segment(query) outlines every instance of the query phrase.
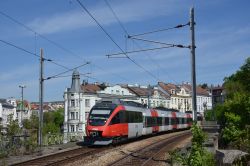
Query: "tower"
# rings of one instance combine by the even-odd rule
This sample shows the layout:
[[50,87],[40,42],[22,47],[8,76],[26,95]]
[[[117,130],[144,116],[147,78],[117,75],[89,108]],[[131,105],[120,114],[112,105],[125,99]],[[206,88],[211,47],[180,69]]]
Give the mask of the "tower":
[[82,140],[85,135],[85,115],[83,95],[83,91],[81,88],[80,79],[80,75],[78,71],[74,69],[72,76],[71,88],[67,88],[64,94],[65,109],[64,114],[64,143],[66,143],[71,140]]

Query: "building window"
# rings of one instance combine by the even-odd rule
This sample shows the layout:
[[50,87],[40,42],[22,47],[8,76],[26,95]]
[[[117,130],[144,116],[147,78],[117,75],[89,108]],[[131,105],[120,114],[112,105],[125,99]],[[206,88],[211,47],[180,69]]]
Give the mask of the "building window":
[[111,90],[111,94],[115,93],[113,92],[115,91]]
[[78,112],[76,112],[76,119],[79,119],[78,114]]
[[75,106],[78,107],[79,107],[79,101],[80,100],[76,99]]
[[71,112],[70,115],[71,115],[71,119],[75,119],[75,112]]
[[122,95],[124,95],[124,91],[122,91]]
[[85,102],[85,107],[90,107],[90,99],[86,99]]
[[116,94],[119,95],[119,90],[116,90]]
[[71,132],[75,132],[75,128],[74,125],[70,125],[71,131]]
[[71,100],[71,107],[75,107],[75,100]]
[[74,96],[74,94],[71,94],[71,96]]

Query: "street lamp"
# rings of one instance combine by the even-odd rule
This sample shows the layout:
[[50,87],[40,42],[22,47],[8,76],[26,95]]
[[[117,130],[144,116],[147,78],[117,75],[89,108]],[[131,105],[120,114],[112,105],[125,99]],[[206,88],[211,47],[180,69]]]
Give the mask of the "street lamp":
[[23,94],[23,89],[27,87],[24,85],[19,85],[19,88],[21,88],[21,92],[22,102],[22,108],[20,112],[21,114],[21,121],[20,121],[22,124],[22,112],[24,111],[24,107]]

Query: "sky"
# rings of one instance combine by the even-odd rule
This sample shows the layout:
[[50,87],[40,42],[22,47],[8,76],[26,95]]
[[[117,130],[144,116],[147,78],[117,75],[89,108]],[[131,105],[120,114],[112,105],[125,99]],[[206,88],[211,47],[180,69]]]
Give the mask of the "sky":
[[[89,64],[77,69],[81,74],[81,81],[85,80],[90,83],[97,82],[105,82],[112,85],[119,84],[128,84],[155,85],[160,82],[180,84],[184,82],[191,82],[190,50],[186,48],[168,48],[151,51],[128,54],[129,59],[122,55],[118,58],[107,58],[107,55],[121,52],[118,46],[124,51],[132,51],[165,46],[164,45],[145,42],[133,39],[128,39],[123,29],[104,0],[79,0],[93,16],[110,36],[112,41],[96,23],[83,9],[76,0],[7,0],[1,0],[0,5],[0,54],[1,58],[0,73],[0,98],[7,98],[12,97],[21,99],[21,90],[18,85],[25,85],[24,98],[30,101],[39,101],[39,58],[33,55],[40,55],[40,48],[44,49],[44,57],[53,61],[44,63],[44,78],[53,76],[68,70],[53,63],[59,64],[68,68],[72,68],[90,62]],[[229,76],[238,70],[248,56],[250,58],[250,14],[249,10],[250,1],[246,0],[235,1],[231,0],[192,0],[188,1],[178,0],[106,0],[129,35],[133,35],[166,28],[188,23],[190,18],[190,8],[194,7],[195,16],[196,72],[196,84],[206,83],[215,85],[222,84],[224,77]],[[136,37],[140,38],[174,44],[190,45],[191,41],[189,25],[182,28],[169,30]],[[66,88],[70,87],[72,71],[60,75],[64,77],[44,80],[44,101],[50,101],[63,100],[63,94]],[[7,44],[7,42],[25,50],[21,50]],[[15,23],[13,18],[21,24]]]

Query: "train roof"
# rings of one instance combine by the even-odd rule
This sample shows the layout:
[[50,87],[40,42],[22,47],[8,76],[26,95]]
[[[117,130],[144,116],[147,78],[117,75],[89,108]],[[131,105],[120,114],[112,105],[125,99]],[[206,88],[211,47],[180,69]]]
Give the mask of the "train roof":
[[155,109],[163,111],[176,112],[180,112],[178,110],[170,108],[160,107],[156,107]]
[[116,107],[118,105],[132,106],[137,107],[145,108],[145,106],[143,104],[132,101],[125,101],[118,99],[102,99],[104,100],[100,100],[94,107]]

